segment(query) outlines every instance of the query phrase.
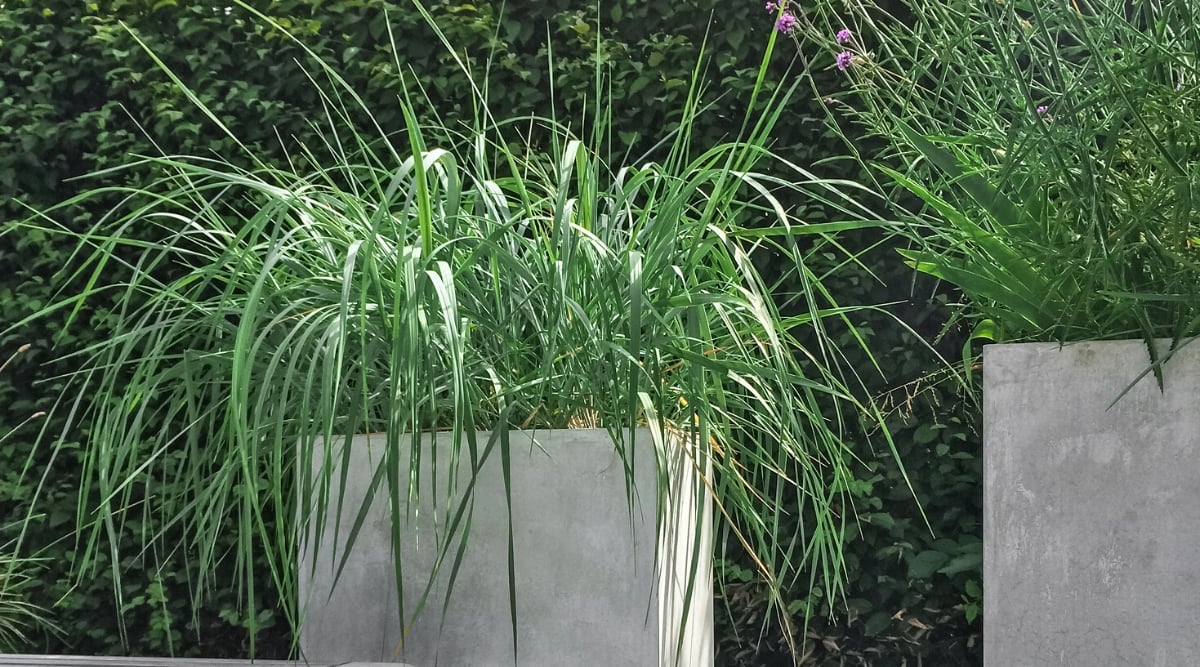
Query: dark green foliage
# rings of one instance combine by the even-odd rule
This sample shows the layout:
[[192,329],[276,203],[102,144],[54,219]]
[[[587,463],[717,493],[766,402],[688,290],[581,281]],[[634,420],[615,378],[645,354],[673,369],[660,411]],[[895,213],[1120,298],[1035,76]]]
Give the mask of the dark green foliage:
[[[797,582],[793,621],[798,633],[804,622],[803,609],[812,604],[803,664],[891,666],[919,655],[928,665],[981,665],[982,656],[982,536],[981,439],[977,395],[946,372],[946,360],[958,359],[969,332],[960,327],[944,328],[952,307],[933,281],[916,277],[895,261],[895,249],[882,245],[864,257],[865,267],[843,268],[826,283],[831,291],[849,302],[892,303],[888,309],[912,329],[908,331],[890,316],[875,312],[857,320],[858,329],[880,360],[882,374],[876,371],[870,391],[881,399],[896,446],[920,503],[920,508],[882,438],[857,446],[855,503],[845,514],[859,519],[849,524],[846,548],[847,599],[827,600],[819,584],[812,599],[803,598],[808,581]],[[725,587],[717,602],[718,666],[793,665],[777,620],[764,618],[766,590],[736,549],[727,549],[719,576]],[[854,360],[866,379],[872,377],[866,359]],[[845,337],[845,353],[856,354],[847,332],[830,332]],[[849,239],[850,247],[860,247],[868,241]],[[798,529],[783,525],[781,533]]]
[[[137,42],[135,34],[262,160],[282,161],[302,143],[317,145],[323,109],[297,46],[239,10],[174,0],[6,1],[0,16],[0,223],[5,225],[97,184],[69,180],[129,161],[131,155],[178,154],[244,156],[241,148],[203,116]],[[614,154],[642,155],[677,124],[697,55],[708,34],[704,100],[713,104],[693,129],[693,146],[708,147],[737,134],[772,21],[758,2],[651,3],[627,0],[583,4],[563,0],[467,3],[431,0],[427,5],[486,93],[497,116],[552,115],[582,133],[591,127],[595,59],[604,65]],[[862,443],[862,486],[856,489],[862,534],[848,544],[852,623],[839,602],[837,623],[814,622],[812,630],[846,650],[882,646],[889,656],[916,652],[978,632],[979,620],[967,622],[967,605],[978,603],[978,438],[973,410],[947,383],[935,385],[894,417],[900,450],[935,532],[930,535],[884,443]],[[249,652],[246,628],[251,615],[259,620],[258,656],[284,655],[290,642],[269,598],[251,609],[218,584],[198,610],[190,609],[186,555],[158,553],[120,564],[127,572],[117,608],[107,563],[77,581],[69,577],[78,487],[78,460],[38,458],[24,475],[37,427],[27,427],[0,445],[0,527],[24,516],[41,475],[47,474],[39,505],[46,514],[31,525],[25,548],[49,559],[38,602],[52,605],[65,634],[32,644],[29,651],[234,656]],[[398,133],[404,124],[396,97],[405,89],[447,124],[474,125],[468,80],[409,3],[374,0],[281,0],[254,3],[336,66],[362,95],[385,130]],[[109,332],[110,312],[99,298],[70,331],[50,320],[10,329],[50,301],[69,257],[69,241],[25,232],[0,234],[0,350],[34,344],[0,381],[0,433],[42,408],[62,389],[53,377],[72,367],[44,362],[100,339]],[[725,573],[730,616],[719,626],[723,664],[763,665],[779,636],[770,626],[761,648],[757,643],[766,601],[755,598],[756,582],[731,551]],[[869,323],[872,342],[888,361],[878,391],[924,376],[937,362],[883,317]],[[886,277],[886,290],[862,271],[844,271],[830,286],[843,304],[909,299],[909,276],[890,253],[880,251],[870,267]],[[842,149],[809,109],[795,108],[780,125],[776,148],[799,165],[810,164]],[[945,306],[917,295],[907,320],[943,321]],[[81,230],[97,211],[79,210],[57,221]],[[822,166],[820,175],[855,177],[851,161]],[[135,534],[153,518],[131,507],[125,529]],[[781,61],[766,90],[787,79],[786,62]],[[218,583],[239,577],[230,565],[212,575]],[[913,617],[934,629],[914,641]],[[819,222],[821,211],[800,210],[797,215]],[[391,54],[394,45],[405,68],[398,72]],[[939,326],[926,324],[919,333],[932,338]],[[50,422],[46,433],[56,436],[62,425]],[[889,620],[902,608],[904,621]]]

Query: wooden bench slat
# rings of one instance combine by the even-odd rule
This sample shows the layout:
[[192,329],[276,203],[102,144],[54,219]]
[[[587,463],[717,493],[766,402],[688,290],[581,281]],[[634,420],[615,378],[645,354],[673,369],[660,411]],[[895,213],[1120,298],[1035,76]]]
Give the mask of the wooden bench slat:
[[[304,661],[274,660],[247,660],[183,658],[51,655],[11,655],[0,655],[0,666],[9,667],[252,667],[306,667]],[[334,667],[326,663],[308,664],[307,667]]]
[[0,667],[414,667],[403,663],[369,663],[365,662],[321,663],[306,663],[302,661],[280,660],[241,660],[219,659],[101,656],[47,655],[14,654],[0,654]]

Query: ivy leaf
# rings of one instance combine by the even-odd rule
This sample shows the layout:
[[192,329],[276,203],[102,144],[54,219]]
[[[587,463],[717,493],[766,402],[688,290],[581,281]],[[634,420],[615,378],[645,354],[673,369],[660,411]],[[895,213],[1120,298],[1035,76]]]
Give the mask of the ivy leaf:
[[969,572],[981,570],[982,564],[982,552],[972,552],[960,555],[953,558],[945,565],[936,571],[947,576],[952,576],[964,572]]
[[950,559],[949,555],[943,552],[935,550],[926,550],[919,553],[908,562],[909,568],[908,575],[909,579],[916,579],[921,580],[928,579],[941,567]]

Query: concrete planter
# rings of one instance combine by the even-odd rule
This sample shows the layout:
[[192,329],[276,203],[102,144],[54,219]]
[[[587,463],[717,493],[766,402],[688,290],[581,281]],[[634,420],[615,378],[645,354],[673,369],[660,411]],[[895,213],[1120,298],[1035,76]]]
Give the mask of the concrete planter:
[[[656,536],[655,444],[647,431],[637,432],[634,482],[639,501],[631,508],[627,502],[625,475],[606,431],[582,429],[512,433],[512,491],[517,611],[517,661],[521,665],[680,665],[702,667],[713,664],[711,502],[705,494],[698,502],[691,490],[698,481],[693,463],[676,447],[669,459],[672,485],[667,512],[673,529]],[[304,658],[315,661],[400,661],[423,667],[437,665],[513,666],[513,630],[510,616],[508,562],[508,513],[498,451],[486,462],[478,480],[468,545],[443,621],[441,605],[452,563],[444,563],[424,612],[402,638],[386,498],[377,495],[340,578],[330,594],[336,567],[345,541],[328,526],[315,565],[306,545],[300,554],[301,593],[310,599],[300,637]],[[424,436],[425,462],[439,451],[439,491],[422,486],[424,497],[406,525],[400,526],[406,615],[412,615],[435,561],[435,523],[444,524],[448,442],[444,435],[438,440]],[[354,437],[342,523],[352,522],[383,449],[383,436]],[[684,590],[694,554],[699,567],[690,600]],[[700,533],[695,530],[697,513],[704,516]],[[465,463],[459,469],[460,479],[467,479]],[[662,546],[656,563],[656,538]]]
[[1142,341],[1079,343],[1062,347],[1055,344],[992,345],[984,350],[984,500],[985,664],[989,667],[1044,665],[1200,665],[1200,639],[1195,620],[1200,613],[1200,438],[1200,345],[1187,345],[1164,366],[1164,393],[1149,374],[1117,402],[1112,403],[1150,363]]

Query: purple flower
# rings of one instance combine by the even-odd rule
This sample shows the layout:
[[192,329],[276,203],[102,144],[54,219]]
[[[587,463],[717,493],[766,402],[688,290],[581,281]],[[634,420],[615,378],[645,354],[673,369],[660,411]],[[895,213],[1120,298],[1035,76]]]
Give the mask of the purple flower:
[[786,34],[790,34],[798,22],[797,18],[791,13],[786,11],[780,15],[776,23],[775,28],[780,32]]
[[843,28],[836,33],[836,41],[840,44],[844,44],[850,41],[852,34],[849,29]]
[[837,55],[836,60],[837,67],[840,71],[844,71],[851,65],[853,58],[852,52],[847,50],[842,52]]
[[765,3],[765,8],[767,12],[776,12],[779,6],[776,2],[769,0]]
[[1048,105],[1043,104],[1036,107],[1036,113],[1040,116],[1046,114],[1049,109]]

